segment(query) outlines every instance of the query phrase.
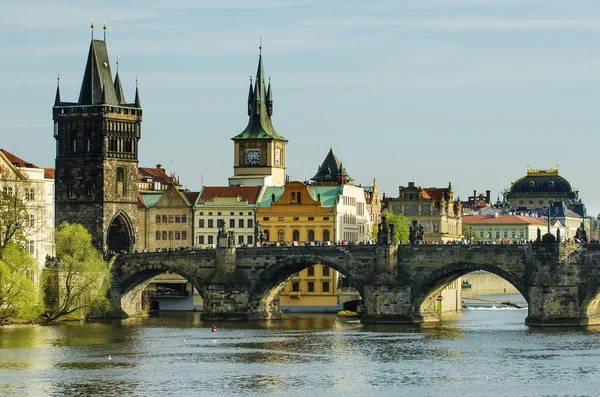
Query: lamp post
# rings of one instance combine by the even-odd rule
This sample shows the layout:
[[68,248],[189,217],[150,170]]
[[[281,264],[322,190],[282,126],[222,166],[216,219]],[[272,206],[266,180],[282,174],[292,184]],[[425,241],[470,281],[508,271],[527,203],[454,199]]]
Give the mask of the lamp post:
[[469,229],[469,243],[472,243],[472,227],[470,224]]

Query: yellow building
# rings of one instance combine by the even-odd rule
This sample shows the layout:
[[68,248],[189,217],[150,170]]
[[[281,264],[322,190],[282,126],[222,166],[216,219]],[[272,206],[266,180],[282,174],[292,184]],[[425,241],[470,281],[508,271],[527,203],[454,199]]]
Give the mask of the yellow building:
[[536,240],[538,227],[541,231],[542,235],[547,232],[547,220],[543,218],[530,216],[516,215],[497,215],[463,215],[463,221],[465,228],[465,237],[473,242],[483,241],[481,242],[501,243],[505,241],[519,241],[523,242],[532,240]]
[[423,188],[415,186],[414,182],[409,182],[408,187],[400,186],[398,198],[390,198],[386,199],[384,204],[386,208],[391,210],[395,214],[402,214],[411,221],[416,220],[423,226],[424,236],[424,240],[432,241],[445,242],[459,240],[462,238],[462,204],[458,201],[454,201],[454,195],[451,184],[446,188]]
[[152,252],[162,250],[171,250],[183,247],[189,247],[193,245],[192,223],[192,210],[190,201],[183,192],[179,191],[174,185],[168,185],[167,190],[153,191],[138,191],[139,236],[136,245],[138,251],[147,251]]
[[[291,182],[282,187],[266,187],[257,205],[256,216],[266,240],[265,244],[292,245],[321,244],[332,244],[335,234],[335,206],[342,187],[338,186],[309,186],[301,182]],[[340,309],[337,300],[337,289],[338,273],[332,269],[322,265],[316,265],[307,268],[293,276],[280,295],[280,305],[283,310],[312,311],[336,311]]]

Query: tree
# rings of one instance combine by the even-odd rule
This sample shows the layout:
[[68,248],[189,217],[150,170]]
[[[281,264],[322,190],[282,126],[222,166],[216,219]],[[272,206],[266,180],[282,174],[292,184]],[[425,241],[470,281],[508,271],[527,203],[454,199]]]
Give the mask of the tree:
[[[400,214],[393,214],[388,208],[382,212],[382,217],[384,214],[387,218],[387,221],[390,226],[393,225],[394,233],[392,237],[392,243],[395,244],[402,241],[406,242],[409,238],[409,220],[404,215]],[[379,224],[374,224],[369,235],[369,239],[376,242],[378,241]]]
[[7,193],[6,191],[0,191],[0,249],[5,248],[8,244],[12,242],[21,248],[25,247],[27,241],[25,235],[25,226],[29,221],[29,216],[27,208],[21,199],[16,195]]
[[42,309],[37,291],[33,279],[37,268],[37,264],[31,255],[25,252],[14,243],[10,242],[4,247],[0,249],[0,323],[4,322],[12,318],[19,318],[29,320],[38,317]]
[[44,287],[46,291],[47,309],[43,316],[48,322],[77,313],[84,319],[89,313],[98,314],[104,312],[109,309],[110,305],[107,296],[109,280],[109,270],[100,253],[93,245],[90,233],[81,224],[70,224],[65,222],[58,227],[55,234],[56,238],[56,257],[44,271]]

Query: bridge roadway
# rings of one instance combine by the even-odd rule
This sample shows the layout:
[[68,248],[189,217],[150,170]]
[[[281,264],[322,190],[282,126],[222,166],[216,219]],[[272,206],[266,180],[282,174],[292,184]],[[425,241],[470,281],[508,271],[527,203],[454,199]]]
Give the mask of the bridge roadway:
[[435,310],[438,293],[450,282],[472,271],[483,270],[493,273],[507,280],[519,290],[530,305],[526,323],[530,325],[583,325],[600,323],[600,245],[585,245],[561,243],[537,243],[530,245],[357,245],[241,248],[223,248],[155,253],[123,254],[111,259],[111,300],[116,316],[140,314],[142,307],[142,292],[152,277],[167,271],[183,276],[198,290],[204,301],[203,319],[228,320],[278,319],[282,316],[279,306],[279,295],[286,281],[295,273],[311,265],[324,264],[336,270],[351,280],[363,298],[365,311],[360,321],[367,323],[415,323],[440,320]]

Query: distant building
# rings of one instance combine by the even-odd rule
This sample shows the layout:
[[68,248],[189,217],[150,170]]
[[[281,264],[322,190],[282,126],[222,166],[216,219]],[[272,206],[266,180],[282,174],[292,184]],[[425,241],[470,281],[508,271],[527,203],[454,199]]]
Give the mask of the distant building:
[[196,200],[193,204],[194,222],[194,242],[197,247],[212,247],[217,245],[218,221],[223,219],[226,230],[233,232],[236,245],[243,246],[251,246],[255,244],[257,238],[256,233],[256,205],[262,186],[205,186],[199,193]]
[[462,205],[458,200],[454,201],[454,193],[450,183],[447,188],[422,188],[414,184],[414,182],[409,182],[408,186],[399,186],[399,196],[396,198],[386,198],[384,204],[385,208],[389,209],[395,214],[403,214],[409,221],[416,220],[423,226],[424,236],[424,240],[445,242],[459,240],[462,238]]
[[464,215],[462,219],[465,229],[464,237],[473,242],[481,241],[488,242],[500,243],[504,241],[513,241],[518,240],[525,241],[536,240],[538,227],[544,235],[547,231],[547,220],[543,218],[530,216],[518,215],[497,215]]
[[24,225],[26,243],[25,250],[33,256],[38,263],[40,271],[45,264],[46,256],[54,256],[54,170],[50,168],[39,168],[35,164],[28,162],[5,150],[0,148],[0,188],[4,194],[15,196],[23,202],[28,212],[28,218]]
[[520,178],[512,183],[507,193],[507,198],[510,204],[510,207],[516,210],[531,210],[549,208],[555,203],[559,201],[570,207],[575,206],[578,200],[578,192],[572,188],[569,182],[564,178],[559,175],[558,168],[553,168],[546,170],[538,170],[528,167],[526,176]]

